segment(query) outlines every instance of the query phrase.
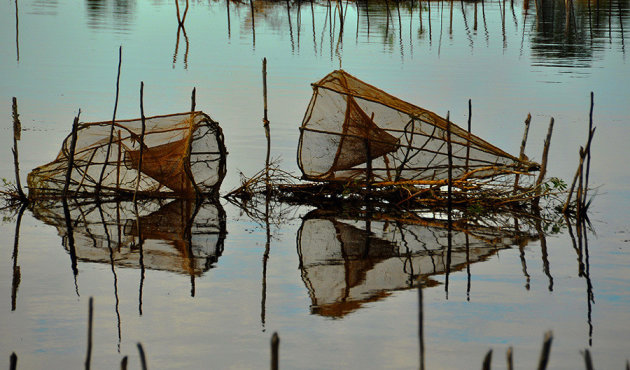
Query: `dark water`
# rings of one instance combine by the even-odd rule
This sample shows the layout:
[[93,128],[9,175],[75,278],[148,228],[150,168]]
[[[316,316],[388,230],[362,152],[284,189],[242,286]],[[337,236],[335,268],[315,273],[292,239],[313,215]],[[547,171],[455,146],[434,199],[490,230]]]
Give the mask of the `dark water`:
[[[630,344],[630,229],[627,212],[630,202],[628,155],[630,84],[626,54],[630,7],[628,1],[380,2],[342,3],[346,17],[342,34],[336,4],[303,2],[191,2],[183,28],[179,27],[173,2],[93,1],[74,3],[43,1],[5,1],[1,6],[0,78],[2,147],[7,149],[0,167],[0,176],[12,181],[10,100],[17,96],[23,129],[20,152],[22,174],[53,159],[79,108],[83,122],[109,120],[113,110],[118,46],[124,47],[118,118],[138,117],[140,80],[145,82],[144,107],[147,116],[189,110],[191,88],[197,88],[197,106],[222,124],[228,150],[228,171],[222,194],[239,185],[239,172],[249,176],[264,166],[265,142],[262,121],[261,59],[267,56],[273,157],[280,157],[282,169],[298,171],[294,161],[300,123],[312,92],[310,84],[338,67],[396,96],[464,124],[468,118],[468,99],[473,100],[472,132],[511,153],[518,153],[525,116],[533,115],[527,154],[539,161],[548,121],[555,119],[548,174],[570,182],[576,167],[579,147],[586,142],[591,90],[595,97],[591,183],[596,187],[587,239],[574,245],[567,226],[554,233],[539,232],[534,222],[514,233],[512,220],[493,224],[485,218],[468,237],[456,230],[447,286],[443,221],[431,213],[423,214],[423,224],[412,224],[370,220],[370,238],[365,217],[323,214],[306,207],[276,209],[268,237],[265,225],[228,202],[203,205],[191,222],[192,205],[176,203],[146,203],[139,211],[148,236],[143,255],[134,243],[138,220],[129,204],[71,205],[71,234],[59,204],[24,211],[15,247],[17,213],[4,212],[0,276],[1,327],[0,354],[7,362],[14,351],[20,368],[80,368],[85,360],[88,298],[95,297],[93,367],[114,369],[125,355],[138,368],[137,342],[144,344],[150,368],[258,368],[268,366],[270,336],[276,330],[281,336],[280,364],[286,368],[417,368],[419,363],[418,312],[418,281],[423,287],[423,340],[426,368],[478,368],[488,348],[494,350],[493,367],[504,368],[504,351],[512,345],[517,366],[530,369],[536,365],[544,331],[554,330],[550,367],[571,369],[583,367],[580,351],[589,347],[597,368],[623,368]],[[363,251],[366,239],[373,248]]]

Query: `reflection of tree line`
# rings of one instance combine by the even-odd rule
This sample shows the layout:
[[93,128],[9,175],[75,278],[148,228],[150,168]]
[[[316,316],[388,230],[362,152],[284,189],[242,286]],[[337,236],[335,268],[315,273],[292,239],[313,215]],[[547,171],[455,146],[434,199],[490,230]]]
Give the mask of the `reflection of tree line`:
[[[292,52],[299,51],[302,36],[306,32],[316,54],[330,53],[330,58],[340,54],[345,34],[353,33],[358,41],[360,33],[367,38],[380,36],[384,45],[393,50],[397,43],[404,58],[404,38],[409,40],[408,50],[413,53],[413,39],[426,39],[431,44],[436,41],[441,45],[443,37],[448,34],[452,38],[454,20],[463,22],[466,36],[471,47],[474,43],[473,35],[482,27],[486,44],[489,37],[486,8],[490,4],[498,5],[501,18],[503,43],[507,48],[506,23],[512,21],[518,27],[514,1],[439,1],[416,0],[408,1],[385,0],[327,1],[297,0],[273,1],[251,0],[220,0],[207,3],[210,7],[222,5],[226,7],[227,35],[231,39],[234,10],[240,15],[243,10],[241,29],[242,34],[251,34],[253,48],[256,40],[256,24],[263,22],[267,28],[289,33]],[[624,27],[627,29],[629,3],[623,0],[593,1],[571,0],[523,0],[523,39],[526,25],[530,25],[533,54],[547,58],[582,59],[591,57],[593,44],[620,38],[625,53]],[[134,0],[86,0],[88,23],[89,28],[101,28],[109,15],[113,14],[117,29],[127,30],[137,7]],[[173,66],[176,64],[181,33],[185,39],[184,68],[188,67],[189,40],[184,26],[188,2],[181,18],[180,9],[184,1],[174,1],[173,9],[178,21]],[[355,9],[356,25],[347,24],[348,9]],[[309,18],[311,26],[303,26],[302,21]]]
[[533,0],[536,10],[533,16],[532,51],[535,56],[559,60],[567,60],[581,61],[592,57],[594,44],[612,43],[614,38],[618,38],[624,53],[625,47],[624,27],[624,23],[628,23],[630,18],[622,16],[630,10],[630,3],[622,0],[594,1],[579,1],[575,0],[561,1],[555,1]]

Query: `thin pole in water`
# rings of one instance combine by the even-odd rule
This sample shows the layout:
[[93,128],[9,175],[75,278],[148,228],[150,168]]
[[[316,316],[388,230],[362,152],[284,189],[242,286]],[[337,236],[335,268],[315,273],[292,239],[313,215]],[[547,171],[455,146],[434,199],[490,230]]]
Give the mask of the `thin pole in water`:
[[192,91],[191,98],[191,112],[194,112],[196,107],[196,87],[194,87]]
[[278,356],[279,348],[279,344],[280,340],[278,335],[277,332],[274,332],[271,339],[271,369],[273,370],[277,370],[278,368],[279,360]]
[[265,164],[266,174],[266,190],[268,194],[271,189],[270,185],[269,172],[270,152],[271,146],[270,131],[268,118],[267,93],[267,61],[266,56],[263,60],[262,70],[263,80],[263,91],[264,107],[263,124],[267,141],[267,148]]
[[81,109],[79,109],[79,114],[74,118],[74,122],[72,122],[72,135],[70,141],[70,149],[68,155],[68,169],[66,172],[66,181],[63,187],[63,197],[66,198],[68,191],[68,187],[70,187],[70,178],[72,175],[72,168],[74,165],[74,152],[77,145],[77,131],[79,127],[79,117],[81,114]]
[[91,356],[92,346],[92,341],[93,319],[93,297],[90,297],[89,300],[88,323],[88,332],[87,349],[87,353],[85,362],[85,366],[86,370],[90,369]]
[[116,86],[115,101],[111,126],[109,140],[103,165],[95,191],[97,199],[99,198],[103,179],[106,167],[107,167],[109,158],[110,151],[113,139],[113,135],[116,117],[119,93],[119,87],[120,75],[122,59],[122,45],[119,48],[119,59],[117,73]]
[[143,370],[147,370],[147,365],[145,353],[142,345],[139,341],[137,344],[137,346],[139,353],[141,365],[141,367]]
[[135,205],[141,178],[143,157],[144,139],[146,127],[145,117],[144,113],[143,104],[143,92],[144,84],[141,80],[140,93],[140,101],[141,121],[142,125],[141,127],[140,144],[139,142],[140,147],[138,169],[138,176],[134,193],[133,201]]
[[21,137],[21,123],[19,119],[18,109],[17,104],[17,98],[13,96],[12,103],[12,114],[13,118],[14,138],[14,146],[12,150],[14,159],[14,163],[16,180],[16,187],[19,197],[22,202],[25,202],[27,199],[22,189],[19,173],[19,169],[18,148],[17,142]]

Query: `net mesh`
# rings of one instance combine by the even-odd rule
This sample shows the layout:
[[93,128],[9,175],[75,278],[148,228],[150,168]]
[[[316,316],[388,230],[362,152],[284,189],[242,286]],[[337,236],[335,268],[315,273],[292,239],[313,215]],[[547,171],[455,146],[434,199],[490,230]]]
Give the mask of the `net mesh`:
[[525,159],[520,159],[509,154],[441,117],[433,113],[403,101],[338,69],[312,85],[314,90],[302,124],[298,153],[298,164],[305,179],[328,181],[364,181],[370,177],[370,182],[411,181],[430,181],[446,179],[448,170],[447,129],[451,132],[452,159],[452,179],[477,178],[486,178],[517,171],[524,172],[537,169],[538,165]]
[[[149,117],[145,119],[145,134],[142,138],[142,119],[115,121],[108,159],[107,157],[112,121],[78,124],[76,144],[68,190],[74,194],[89,196],[94,194],[100,182],[100,195],[117,195],[136,192],[136,187],[140,195],[190,197],[197,193],[208,194],[217,194],[226,172],[226,152],[220,125],[202,112],[189,112],[162,116]],[[28,176],[29,196],[34,197],[58,194],[63,191],[70,159],[71,134],[64,141],[60,152],[54,161],[34,169]],[[144,143],[141,159],[140,143]],[[105,169],[101,180],[103,165]]]

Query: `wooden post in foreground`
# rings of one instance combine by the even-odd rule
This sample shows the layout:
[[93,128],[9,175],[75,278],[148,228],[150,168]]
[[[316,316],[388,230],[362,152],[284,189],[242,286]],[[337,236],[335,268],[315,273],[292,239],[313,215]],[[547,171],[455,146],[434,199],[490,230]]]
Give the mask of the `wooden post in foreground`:
[[88,324],[88,332],[87,349],[87,353],[85,362],[85,366],[86,370],[90,369],[91,356],[92,348],[92,341],[93,319],[93,297],[90,297],[89,301]]
[[271,369],[274,370],[278,370],[278,366],[279,360],[278,362],[279,343],[280,341],[277,332],[274,332],[271,339]]
[[548,363],[553,335],[551,331],[547,331],[544,336],[543,347],[541,351],[540,357],[539,359],[538,370],[542,370],[546,369]]

